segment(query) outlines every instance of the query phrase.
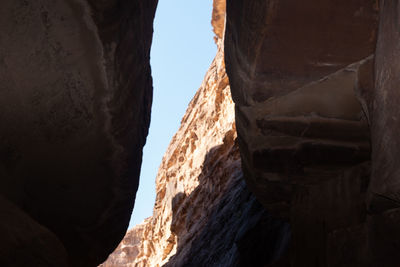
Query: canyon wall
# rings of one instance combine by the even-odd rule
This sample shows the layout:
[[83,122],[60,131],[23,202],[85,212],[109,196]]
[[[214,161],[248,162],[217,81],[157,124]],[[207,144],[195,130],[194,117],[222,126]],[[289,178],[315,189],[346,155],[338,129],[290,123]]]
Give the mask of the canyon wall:
[[329,165],[336,170],[369,160],[370,155],[368,124],[356,95],[355,88],[360,66],[373,56],[376,40],[378,10],[377,1],[308,1],[304,2],[276,1],[256,1],[234,0],[227,3],[226,54],[227,71],[231,80],[233,98],[235,102],[237,125],[244,170],[248,184],[262,202],[271,209],[277,209],[277,213],[286,213],[284,206],[289,205],[297,187],[312,181],[312,176],[322,176],[317,171],[329,172]]
[[[399,12],[398,1],[327,0],[319,1],[231,0],[226,3],[226,27],[225,25],[225,1],[214,1],[213,22],[218,48],[218,54],[206,76],[205,81],[190,105],[179,130],[165,155],[157,177],[157,198],[154,212],[143,233],[139,255],[128,266],[369,266],[398,266],[400,233],[398,225],[399,218],[398,135],[398,96]],[[235,125],[229,114],[233,114],[233,106],[226,92],[223,98],[217,96],[228,88],[231,90],[235,112]],[[211,107],[216,98],[223,104]],[[224,80],[227,72],[231,84]]]
[[397,0],[307,0],[303,1],[273,0],[214,0],[212,19],[218,49],[217,54],[165,154],[156,179],[157,197],[152,216],[128,233],[122,243],[117,247],[127,228],[138,184],[142,153],[149,125],[152,88],[149,60],[153,19],[157,1],[90,0],[38,1],[6,0],[1,2],[0,17],[0,204],[1,221],[0,266],[94,266],[104,261],[112,250],[118,247],[102,266],[389,266],[397,266],[400,261],[399,199],[398,126],[400,36],[398,31],[400,6]]
[[143,146],[147,135],[152,97],[152,82],[149,63],[149,54],[152,37],[152,26],[157,0],[139,1],[106,0],[102,1],[66,0],[62,1],[40,0],[35,1],[17,0],[4,0],[0,5],[0,118],[0,208],[2,212],[0,258],[0,266],[94,266],[104,261],[124,236],[133,206],[138,183]]
[[[225,2],[215,0],[212,24],[216,35],[215,39],[218,47],[218,52],[205,77],[203,83],[190,103],[178,131],[173,138],[162,160],[156,180],[157,195],[152,217],[147,219],[138,254],[132,262],[133,255],[124,252],[122,245],[110,256],[103,266],[221,266],[256,266],[276,261],[284,251],[290,237],[289,225],[283,221],[274,219],[269,214],[247,189],[241,169],[240,156],[236,139],[236,132],[234,118],[234,106],[231,98],[229,82],[225,70],[223,47],[224,12]],[[127,237],[144,226],[140,225],[133,228]],[[116,257],[123,265],[114,264]]]
[[400,6],[398,1],[380,1],[380,18],[375,60],[364,67],[360,80],[363,81],[360,87],[361,91],[361,96],[365,103],[366,109],[368,111],[371,128],[372,164],[371,182],[369,187],[368,210],[370,214],[369,219],[370,252],[372,256],[372,262],[377,266],[399,266],[400,256],[398,252],[400,248],[400,197],[400,166],[399,162],[400,146],[399,140],[400,126],[398,120],[400,113],[399,107],[400,99],[399,88],[400,66],[399,62],[400,54],[400,42],[399,25]]
[[101,267],[111,267],[115,266],[124,267],[134,266],[135,259],[139,255],[140,251],[140,246],[142,241],[142,237],[145,229],[150,220],[145,219],[143,223],[137,225],[133,228],[128,231],[122,241],[112,254],[107,258],[107,261],[99,265]]
[[288,255],[291,266],[398,266],[400,258],[394,251],[399,249],[398,206],[398,148],[397,104],[399,100],[397,87],[399,70],[396,62],[398,53],[399,6],[398,1],[363,1],[359,0],[343,1],[261,1],[232,0],[227,2],[227,17],[225,37],[226,66],[236,110],[236,122],[244,176],[249,187],[266,208],[276,217],[289,219],[292,231],[292,238]]

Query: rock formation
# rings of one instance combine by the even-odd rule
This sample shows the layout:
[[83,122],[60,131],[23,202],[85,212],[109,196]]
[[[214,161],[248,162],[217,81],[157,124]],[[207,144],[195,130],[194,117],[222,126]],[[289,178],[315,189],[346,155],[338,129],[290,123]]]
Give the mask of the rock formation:
[[152,36],[152,23],[157,0],[139,1],[106,0],[102,1],[67,0],[61,1],[39,0],[4,0],[0,6],[0,27],[2,31],[0,41],[0,208],[2,212],[0,258],[0,266],[94,266],[104,261],[124,236],[132,209],[137,188],[143,147],[148,129],[152,96],[152,84],[149,62],[149,53]]
[[[157,176],[157,196],[152,217],[129,232],[121,244],[102,266],[268,266],[272,267],[295,266],[398,266],[400,261],[400,190],[398,157],[400,152],[399,102],[400,6],[397,0],[306,0],[302,1],[268,0],[214,0],[212,20],[218,52],[164,157]],[[125,234],[137,189],[143,147],[149,123],[152,92],[149,59],[153,19],[157,0],[63,0],[3,0],[0,11],[0,202],[1,223],[0,266],[94,266],[105,260]]]
[[[156,180],[157,195],[152,217],[147,222],[143,234],[138,256],[126,266],[169,266],[173,267],[186,266],[255,266],[276,261],[284,251],[290,237],[289,225],[281,220],[273,219],[269,214],[248,190],[244,181],[242,173],[234,120],[234,106],[231,98],[229,82],[225,70],[223,47],[224,11],[225,1],[215,1],[212,22],[216,36],[218,52],[205,77],[203,83],[191,102],[182,120],[180,128],[173,138],[162,160]],[[132,255],[124,254],[122,246],[109,257],[104,266],[114,267],[121,266],[113,263],[117,257],[118,261],[128,262]],[[137,226],[132,231],[137,232]]]
[[150,220],[146,219],[142,224],[138,224],[132,229],[128,231],[122,241],[112,254],[108,257],[107,261],[98,267],[111,267],[115,266],[124,267],[134,266],[134,262],[136,258],[140,252],[140,247],[144,230]]
[[[198,124],[213,115],[196,115],[209,110],[210,95],[218,94],[219,85],[214,93],[202,93],[213,86],[203,85],[189,107],[180,130],[174,138],[161,166],[157,180],[158,196],[153,216],[142,238],[142,252],[135,260],[138,266],[398,266],[400,259],[398,254],[400,234],[398,224],[399,218],[398,137],[398,92],[399,14],[398,1],[324,0],[291,1],[233,0],[226,3],[226,29],[224,34],[224,1],[214,1],[213,24],[219,49],[218,55],[206,77],[207,82],[216,62],[221,62],[223,42],[225,46],[226,70],[230,80],[232,96],[235,103],[235,119],[238,137],[229,150],[209,149],[209,130],[219,133],[226,132],[224,112],[216,109],[213,121],[222,127],[204,130]],[[253,216],[246,212],[251,205],[245,200],[254,198],[240,181],[243,175],[249,188],[266,209],[260,206],[254,209],[259,214],[257,223],[252,224]],[[237,166],[236,143],[239,144],[243,171]],[[196,165],[194,159],[200,150],[205,157],[201,164]],[[222,63],[216,72],[221,74],[216,81],[225,75]],[[196,135],[190,133],[192,124]],[[233,108],[230,104],[221,108]]]
[[370,155],[368,125],[354,89],[359,67],[373,55],[376,40],[378,13],[377,1],[330,1],[256,1],[234,0],[227,3],[226,52],[226,64],[232,87],[232,95],[236,105],[236,120],[243,162],[243,166],[248,184],[265,206],[285,213],[284,206],[290,202],[296,187],[311,182],[312,176],[322,176],[315,172],[329,172],[329,164],[336,170],[368,160]]
[[400,132],[400,125],[397,120],[400,114],[399,106],[400,98],[399,86],[400,72],[399,58],[400,54],[400,36],[399,32],[400,26],[399,22],[400,8],[398,1],[380,1],[380,19],[377,44],[375,55],[375,62],[369,64],[364,67],[359,79],[363,83],[360,83],[361,96],[364,101],[369,117],[371,134],[372,156],[372,166],[371,181],[369,191],[368,206],[370,214],[369,219],[369,229],[371,261],[377,266],[398,266],[400,262],[400,256],[398,252],[400,248],[400,228],[399,224],[400,216],[400,166],[399,162],[400,146],[398,137]]
[[398,251],[399,227],[395,226],[398,219],[398,145],[396,139],[399,130],[396,125],[398,96],[398,66],[396,62],[398,51],[398,1],[363,1],[359,0],[343,1],[259,1],[233,0],[227,2],[227,17],[225,37],[226,64],[236,111],[236,119],[243,169],[248,186],[267,209],[277,217],[289,219],[293,235],[288,256],[291,266],[398,266],[400,258],[394,251]]

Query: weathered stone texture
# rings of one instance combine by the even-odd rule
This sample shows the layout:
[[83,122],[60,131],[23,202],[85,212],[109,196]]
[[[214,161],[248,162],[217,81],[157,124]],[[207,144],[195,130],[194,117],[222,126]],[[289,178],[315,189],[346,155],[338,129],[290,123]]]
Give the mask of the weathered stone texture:
[[152,23],[157,1],[120,1],[116,0],[100,1],[67,0],[61,1],[40,0],[36,1],[8,0],[1,2],[0,15],[0,106],[0,194],[14,203],[35,221],[55,234],[67,251],[69,264],[75,266],[92,266],[102,262],[117,245],[125,233],[133,206],[140,168],[142,152],[148,130],[152,92],[152,84],[149,62],[149,54],[152,35]]
[[134,267],[136,258],[140,252],[140,247],[145,227],[149,221],[147,218],[142,224],[138,224],[132,229],[128,231],[122,241],[112,254],[108,257],[107,261],[98,266],[100,267],[112,267],[116,266],[121,267]]
[[225,24],[226,4],[226,0],[214,0],[213,3],[213,7],[211,25],[212,23],[214,33],[216,34],[215,39],[216,43],[217,43],[219,39],[223,39],[223,36],[225,28]]
[[[307,0],[303,1],[273,0],[229,0],[215,0],[212,20],[218,52],[164,157],[157,176],[157,197],[152,217],[131,231],[103,266],[316,266],[398,266],[400,260],[399,163],[399,104],[400,6],[396,0]],[[146,138],[151,104],[151,82],[149,60],[153,16],[157,1],[79,0],[51,1],[5,0],[0,11],[0,90],[0,212],[7,215],[0,226],[4,242],[0,245],[0,266],[26,266],[28,262],[47,266],[92,266],[104,260],[124,234],[133,205],[141,159],[141,150]]]
[[[273,219],[269,214],[248,190],[244,181],[241,169],[240,158],[236,137],[233,103],[231,99],[229,83],[225,70],[222,39],[218,38],[222,33],[218,27],[224,26],[224,10],[214,10],[212,23],[217,37],[218,53],[206,75],[202,85],[190,103],[179,130],[173,138],[160,166],[156,182],[157,197],[153,213],[144,230],[139,255],[131,264],[135,266],[261,266],[267,263],[274,262],[285,252],[290,235],[289,225],[284,221]],[[105,264],[111,264],[113,257],[125,257],[118,248]],[[223,1],[216,1],[213,8],[224,7]]]
[[233,0],[227,2],[227,17],[225,37],[226,64],[236,111],[236,123],[244,173],[248,185],[265,207],[277,217],[287,218],[291,225],[292,239],[287,257],[291,266],[398,266],[399,258],[394,251],[398,250],[398,227],[394,226],[398,220],[398,174],[398,130],[396,125],[398,97],[398,66],[396,62],[398,51],[398,1],[272,1],[259,1]]
[[227,182],[231,176],[240,171],[239,155],[237,150],[233,154],[235,136],[233,103],[230,97],[229,83],[224,68],[223,55],[221,47],[218,54],[207,73],[203,83],[191,102],[184,117],[180,128],[173,138],[163,158],[156,180],[156,189],[157,195],[153,214],[144,232],[141,251],[136,260],[137,266],[160,266],[168,262],[171,256],[178,252],[186,254],[190,249],[192,240],[202,229],[207,221],[213,206],[220,201],[221,197],[226,190]]
[[[236,105],[236,120],[241,147],[241,152],[247,181],[252,189],[264,204],[270,204],[276,202],[290,202],[286,197],[292,197],[293,184],[303,182],[295,180],[313,178],[306,172],[312,172],[329,164],[337,169],[364,161],[369,159],[369,135],[367,121],[354,91],[359,66],[374,53],[377,19],[377,4],[373,1],[308,1],[304,2],[278,1],[245,1],[237,0],[227,2],[227,27],[225,38],[227,71],[232,85],[232,95]],[[270,189],[276,193],[277,199],[271,194],[265,192]],[[280,190],[271,188],[280,184],[284,185]],[[298,175],[302,177],[289,177]]]
[[399,83],[400,79],[400,35],[399,31],[400,27],[400,6],[398,1],[380,1],[380,20],[377,47],[374,66],[371,64],[365,68],[365,75],[369,74],[375,78],[374,83],[367,79],[363,84],[363,96],[369,111],[369,117],[371,124],[372,164],[371,184],[369,190],[369,201],[368,205],[371,216],[369,221],[370,225],[369,231],[372,257],[374,266],[399,266],[400,256],[398,252],[400,248],[400,223],[400,166],[399,162],[400,148],[399,136],[400,132],[400,125],[398,121],[400,113],[399,105],[400,99]]

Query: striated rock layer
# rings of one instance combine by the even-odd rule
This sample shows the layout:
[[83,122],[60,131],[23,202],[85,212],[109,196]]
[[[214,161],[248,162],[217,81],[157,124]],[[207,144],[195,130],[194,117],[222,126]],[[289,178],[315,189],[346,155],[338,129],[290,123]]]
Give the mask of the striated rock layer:
[[[285,249],[290,236],[290,230],[287,223],[272,218],[246,187],[242,173],[234,120],[234,106],[231,99],[229,83],[225,70],[222,38],[224,23],[224,10],[215,10],[219,7],[224,7],[224,1],[214,1],[213,23],[218,47],[217,55],[206,75],[203,83],[191,102],[183,119],[180,128],[172,140],[163,158],[156,180],[157,197],[152,217],[146,223],[137,257],[126,266],[253,266],[257,266],[276,261]],[[131,255],[124,254],[121,248],[115,251],[105,263],[105,266],[119,266],[114,259],[119,257],[118,262],[129,262]],[[136,227],[131,231],[137,232]]]
[[[13,262],[11,266],[63,266],[60,261],[73,266],[95,266],[106,259],[123,237],[127,228],[137,188],[143,147],[148,129],[152,96],[152,84],[149,62],[149,53],[152,36],[152,24],[157,0],[139,1],[106,0],[102,1],[68,0],[59,1],[43,0],[3,0],[0,5],[0,117],[0,207],[5,214],[0,229],[2,237],[0,249],[0,266],[10,266],[10,259],[37,259],[28,264],[22,261]],[[15,223],[20,217],[23,222]]]

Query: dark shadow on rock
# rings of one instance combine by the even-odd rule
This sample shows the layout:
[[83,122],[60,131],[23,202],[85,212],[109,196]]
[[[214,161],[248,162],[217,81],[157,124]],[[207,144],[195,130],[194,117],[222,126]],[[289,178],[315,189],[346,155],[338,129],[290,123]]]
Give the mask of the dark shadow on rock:
[[[223,144],[210,149],[204,160],[202,172],[199,176],[199,185],[188,197],[183,193],[177,194],[172,201],[173,216],[171,230],[176,236],[177,242],[177,251],[164,266],[168,267],[191,266],[199,267],[204,266],[276,266],[271,264],[276,263],[286,251],[291,237],[290,223],[271,217],[268,213],[247,188],[241,168],[240,158],[236,142],[232,139],[230,143],[225,140]],[[279,263],[279,266],[287,266],[287,263]]]

